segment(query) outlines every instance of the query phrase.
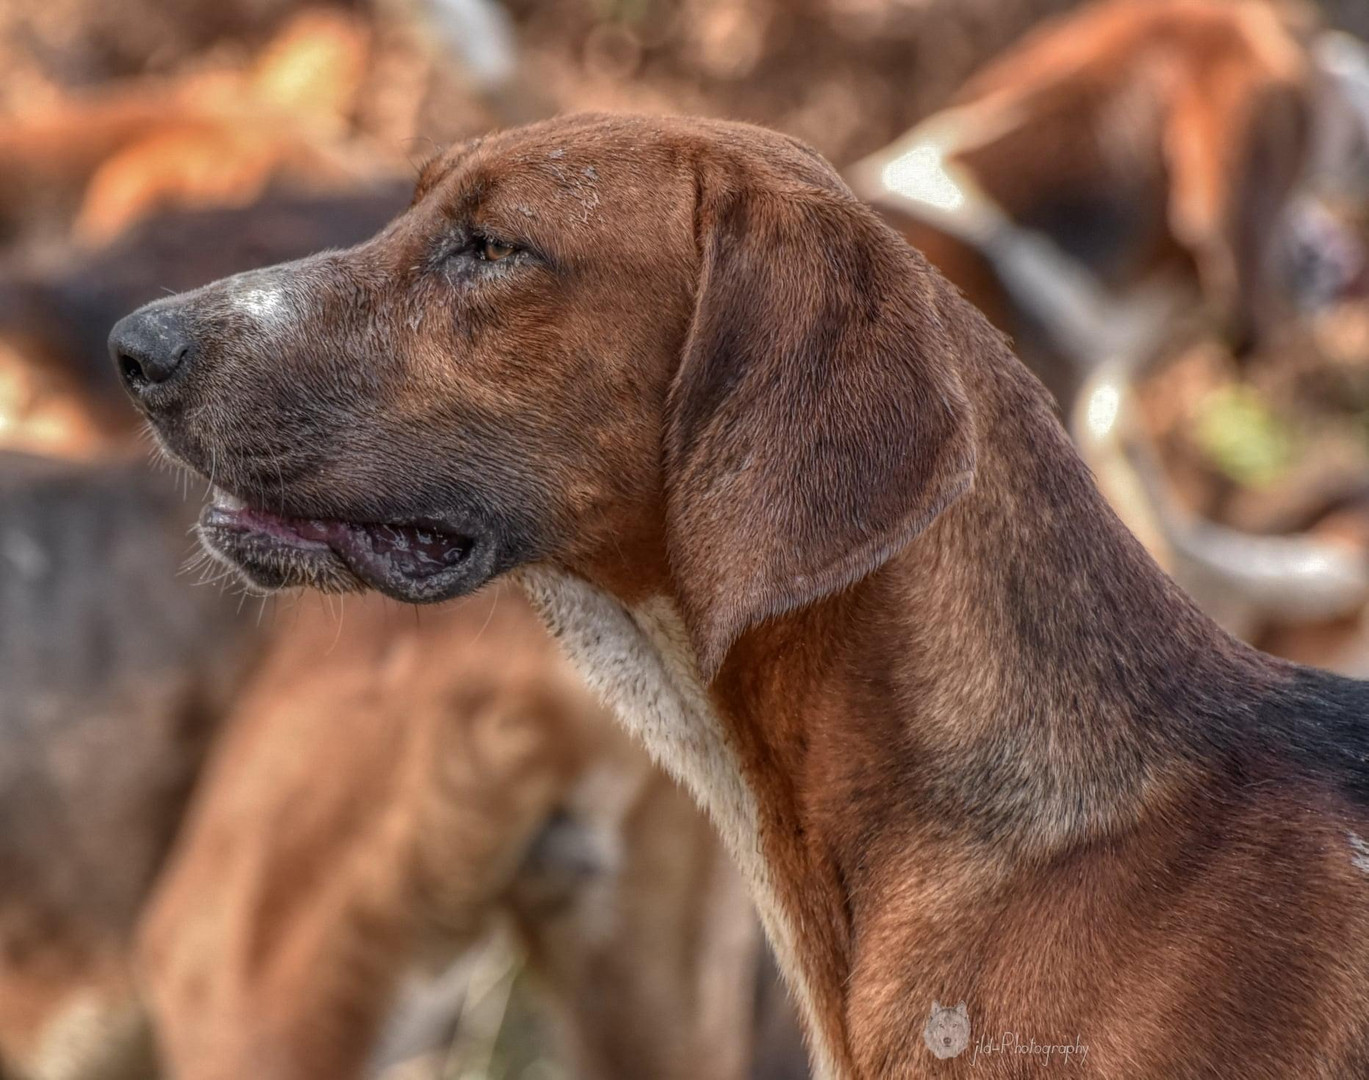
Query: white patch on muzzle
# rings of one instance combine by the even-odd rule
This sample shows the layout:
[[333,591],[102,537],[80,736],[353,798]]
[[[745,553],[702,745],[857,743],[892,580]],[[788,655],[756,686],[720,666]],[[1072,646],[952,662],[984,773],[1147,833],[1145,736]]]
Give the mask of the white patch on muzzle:
[[249,286],[240,286],[231,290],[228,299],[234,309],[252,319],[266,329],[277,328],[286,324],[294,318],[294,307],[285,289],[276,284],[257,284]]

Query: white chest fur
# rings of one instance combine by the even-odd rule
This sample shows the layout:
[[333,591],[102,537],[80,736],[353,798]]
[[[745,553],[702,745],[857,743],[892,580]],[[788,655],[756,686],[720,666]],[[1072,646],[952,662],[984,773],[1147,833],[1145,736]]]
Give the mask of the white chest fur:
[[830,1054],[823,1045],[806,977],[798,965],[790,922],[778,902],[769,870],[760,850],[757,803],[699,676],[687,633],[672,603],[662,597],[632,611],[582,579],[542,566],[518,571],[520,585],[590,687],[603,698],[626,728],[640,739],[657,763],[684,785],[710,817],[746,881],[780,965],[804,1015],[818,1080],[836,1077]]

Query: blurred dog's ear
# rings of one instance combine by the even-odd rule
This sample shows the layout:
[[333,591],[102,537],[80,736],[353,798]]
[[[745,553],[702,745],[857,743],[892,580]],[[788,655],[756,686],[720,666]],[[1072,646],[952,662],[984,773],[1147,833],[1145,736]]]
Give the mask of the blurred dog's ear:
[[1280,217],[1305,165],[1310,121],[1307,101],[1298,85],[1265,80],[1254,86],[1233,76],[1224,83],[1220,72],[1204,72],[1193,84],[1177,89],[1163,132],[1164,157],[1169,174],[1169,223],[1172,234],[1193,256],[1205,296],[1227,324],[1232,341],[1249,345],[1260,325],[1272,321],[1266,306],[1274,301],[1272,255]]
[[683,612],[704,676],[711,679],[737,636],[761,620],[813,603],[850,585],[886,562],[970,486],[975,458],[971,411],[957,372],[956,346],[943,323],[940,307],[951,291],[915,253],[831,177],[830,186],[748,180],[736,175],[701,176],[697,217],[701,270],[693,322],[670,396],[664,452],[668,549]]

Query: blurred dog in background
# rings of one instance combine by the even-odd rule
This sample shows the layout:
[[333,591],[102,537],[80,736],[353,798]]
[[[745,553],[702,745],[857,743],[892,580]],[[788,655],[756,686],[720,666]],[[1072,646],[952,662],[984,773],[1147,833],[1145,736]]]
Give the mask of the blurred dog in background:
[[535,974],[550,987],[578,1076],[743,1078],[749,1065],[759,932],[736,873],[686,797],[613,728],[514,590],[501,590],[412,619],[395,606],[368,600],[349,605],[342,624],[323,608],[302,611],[235,706],[147,920],[144,966],[171,1076],[187,1080],[228,1080],[248,1075],[339,1080],[445,1049],[470,988],[471,952],[500,914],[518,930]]
[[1286,258],[1292,223],[1288,210],[1309,176],[1353,175],[1368,131],[1346,122],[1347,94],[1278,9],[1260,0],[1109,0],[1050,22],[971,78],[952,106],[848,171],[856,192],[877,206],[1005,331],[1068,411],[1093,367],[1122,353],[1149,360],[1180,321],[1202,312],[1218,323],[1239,354],[1253,347],[1290,312],[1293,295]]
[[1016,351],[1049,386],[1070,418],[1072,432],[1111,501],[1160,562],[1228,628],[1247,637],[1267,627],[1314,623],[1358,612],[1369,598],[1369,568],[1363,543],[1326,542],[1315,536],[1259,537],[1198,519],[1183,509],[1139,426],[1134,385],[1160,356],[1195,335],[1217,328],[1238,357],[1284,336],[1301,308],[1340,299],[1362,279],[1365,263],[1360,237],[1326,210],[1328,192],[1343,193],[1361,183],[1369,140],[1369,84],[1363,84],[1364,55],[1345,35],[1319,34],[1284,10],[1258,0],[1107,0],[1047,23],[971,78],[952,105],[847,172],[856,191],[878,208],[1014,341]]

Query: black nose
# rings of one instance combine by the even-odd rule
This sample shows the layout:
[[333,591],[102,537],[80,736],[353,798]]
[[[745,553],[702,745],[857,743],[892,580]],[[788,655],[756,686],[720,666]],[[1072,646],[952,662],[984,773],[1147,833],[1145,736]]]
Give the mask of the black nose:
[[141,309],[123,318],[113,328],[109,337],[110,353],[126,389],[137,398],[150,388],[167,382],[186,364],[191,350],[191,341],[183,320],[174,310]]

